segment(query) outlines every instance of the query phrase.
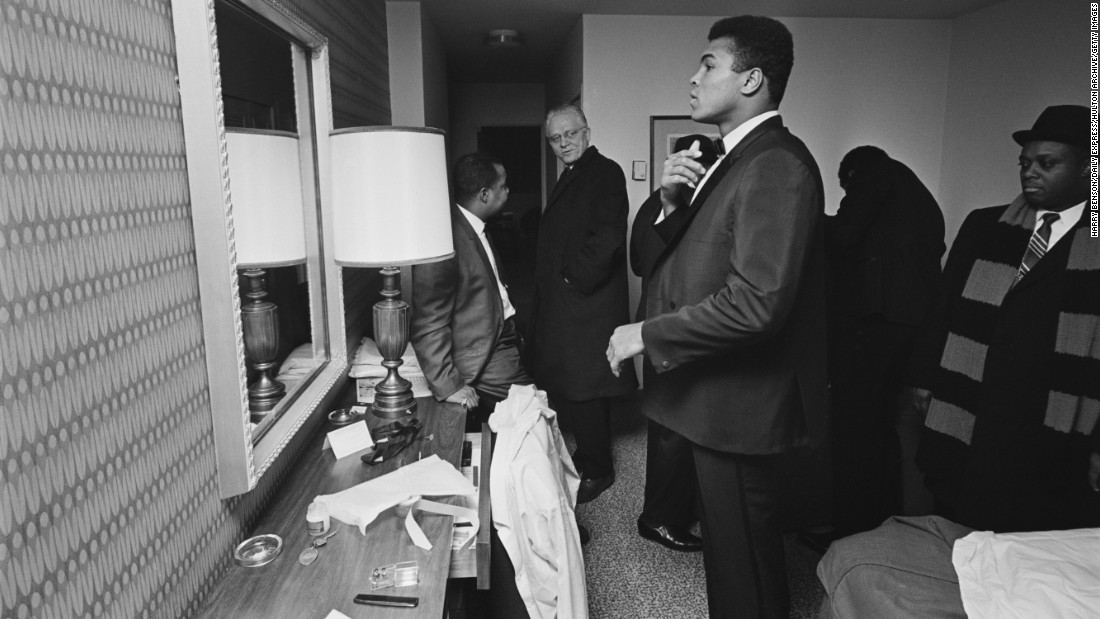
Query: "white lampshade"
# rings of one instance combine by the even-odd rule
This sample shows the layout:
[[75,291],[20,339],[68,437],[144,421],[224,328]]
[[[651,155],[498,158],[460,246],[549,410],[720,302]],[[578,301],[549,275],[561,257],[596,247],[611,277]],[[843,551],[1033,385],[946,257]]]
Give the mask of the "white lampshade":
[[231,195],[238,268],[287,266],[304,262],[306,258],[305,236],[298,137],[294,134],[282,131],[228,128],[226,132]]
[[444,136],[442,130],[416,127],[365,127],[337,130],[330,133],[334,237],[334,258],[337,264],[356,267],[386,267],[432,262],[453,256]]

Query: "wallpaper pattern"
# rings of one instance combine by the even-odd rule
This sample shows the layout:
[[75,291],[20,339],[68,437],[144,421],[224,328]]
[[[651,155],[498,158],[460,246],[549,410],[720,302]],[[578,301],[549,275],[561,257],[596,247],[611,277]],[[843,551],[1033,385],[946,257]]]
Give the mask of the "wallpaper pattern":
[[[292,445],[251,494],[224,502],[218,496],[204,353],[169,0],[0,0],[0,615],[4,617],[174,617],[194,615],[231,560],[231,549],[248,531],[302,445]],[[381,85],[358,85],[363,72],[348,70],[342,78],[335,116],[364,124],[389,122],[389,108],[367,103],[362,92],[388,91],[384,71]],[[381,15],[382,47],[385,51],[384,2],[320,2],[356,7],[312,17],[301,6],[302,18],[327,36],[326,19]],[[346,46],[356,47],[378,24],[340,22]]]

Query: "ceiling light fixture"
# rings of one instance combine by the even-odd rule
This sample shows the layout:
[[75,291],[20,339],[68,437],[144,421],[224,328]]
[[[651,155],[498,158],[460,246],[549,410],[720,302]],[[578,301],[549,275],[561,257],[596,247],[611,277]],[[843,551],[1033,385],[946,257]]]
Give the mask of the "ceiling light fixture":
[[522,36],[518,31],[510,29],[498,29],[489,31],[483,42],[487,47],[519,47],[523,45],[524,41]]

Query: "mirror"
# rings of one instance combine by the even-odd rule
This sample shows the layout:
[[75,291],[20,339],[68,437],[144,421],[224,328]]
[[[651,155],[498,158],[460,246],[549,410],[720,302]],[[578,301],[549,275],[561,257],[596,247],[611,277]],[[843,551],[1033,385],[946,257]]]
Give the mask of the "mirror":
[[[340,273],[331,256],[332,230],[328,207],[328,135],[332,128],[327,41],[278,6],[263,0],[210,0],[172,3],[197,266],[202,304],[204,337],[219,479],[223,498],[250,491],[294,435],[346,382],[348,344],[344,324]],[[251,174],[270,180],[277,166],[284,170],[273,177],[298,183],[252,201]],[[279,231],[300,229],[301,252],[274,256],[286,248]],[[298,217],[296,224],[264,228],[283,208]],[[260,149],[249,150],[241,144],[268,139]]]

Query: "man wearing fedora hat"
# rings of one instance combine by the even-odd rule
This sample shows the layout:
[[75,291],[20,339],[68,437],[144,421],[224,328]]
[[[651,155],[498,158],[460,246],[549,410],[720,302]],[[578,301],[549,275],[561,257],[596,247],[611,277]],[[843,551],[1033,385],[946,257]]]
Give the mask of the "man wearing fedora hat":
[[1088,158],[1089,110],[1083,106],[1061,105],[1046,108],[1030,130],[1015,131],[1013,138],[1022,147],[1019,156],[1021,193],[1010,205],[976,210],[964,222],[950,252],[942,278],[941,297],[913,362],[913,377],[921,388],[916,399],[926,413],[924,434],[917,458],[940,514],[970,527],[1000,531],[1019,531],[1100,526],[1100,345],[1100,239],[1090,236],[1086,211],[1090,187]]
[[1031,129],[1012,134],[1021,148],[1019,159],[1022,193],[1010,205],[974,210],[965,220],[950,251],[941,280],[940,296],[913,359],[914,402],[926,412],[924,434],[917,458],[936,501],[936,516],[890,518],[876,529],[834,542],[816,569],[827,594],[821,617],[966,617],[952,554],[954,542],[975,530],[1010,532],[1100,527],[1100,293],[1100,240],[1089,234],[1088,108],[1066,104],[1046,108]]

